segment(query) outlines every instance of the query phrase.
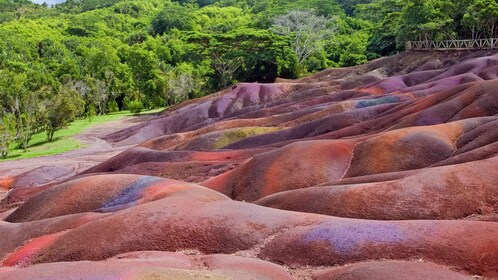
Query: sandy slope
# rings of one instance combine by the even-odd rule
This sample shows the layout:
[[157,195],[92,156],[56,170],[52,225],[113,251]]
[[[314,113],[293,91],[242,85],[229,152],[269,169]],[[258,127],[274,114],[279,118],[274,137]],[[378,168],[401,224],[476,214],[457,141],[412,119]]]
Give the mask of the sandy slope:
[[[305,79],[267,84],[239,84],[216,94],[183,103],[157,117],[106,135],[94,142],[91,148],[55,158],[71,172],[40,169],[15,177],[14,188],[1,202],[0,279],[54,279],[63,276],[67,279],[464,279],[498,278],[498,53],[483,51],[469,53],[406,53],[350,68],[327,70]],[[50,184],[51,180],[66,177],[76,171],[84,171],[60,184]],[[25,165],[23,172],[42,165],[34,160],[33,165]],[[29,179],[46,185],[29,188]],[[59,172],[64,176],[42,176]]]

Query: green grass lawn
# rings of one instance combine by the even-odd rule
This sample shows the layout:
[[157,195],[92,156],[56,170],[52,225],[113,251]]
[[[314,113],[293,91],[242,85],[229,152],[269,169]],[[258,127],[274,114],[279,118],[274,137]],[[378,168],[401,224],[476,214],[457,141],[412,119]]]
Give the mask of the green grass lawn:
[[[85,146],[73,137],[82,133],[93,126],[99,124],[120,119],[132,115],[129,111],[122,111],[106,115],[93,117],[91,122],[87,119],[78,119],[69,125],[67,128],[57,131],[54,136],[53,141],[48,142],[46,133],[44,132],[33,135],[29,143],[30,147],[26,152],[22,149],[17,149],[13,144],[12,148],[6,158],[0,159],[0,161],[31,158],[44,156],[55,155],[74,150]],[[164,110],[164,108],[141,112],[141,114],[147,114],[156,113]]]

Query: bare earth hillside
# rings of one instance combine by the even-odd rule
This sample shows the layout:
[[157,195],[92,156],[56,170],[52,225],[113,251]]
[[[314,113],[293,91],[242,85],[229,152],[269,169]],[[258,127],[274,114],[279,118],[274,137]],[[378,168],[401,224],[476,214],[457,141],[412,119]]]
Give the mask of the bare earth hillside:
[[460,53],[411,52],[377,60],[358,67],[326,70],[311,77],[294,81],[282,80],[272,84],[239,84],[218,93],[185,103],[138,124],[101,137],[100,156],[113,158],[92,161],[94,166],[69,178],[63,167],[72,160],[69,154],[57,168],[44,167],[3,178],[0,185],[9,191],[0,203],[0,279],[375,279],[498,279],[498,52],[481,51]]

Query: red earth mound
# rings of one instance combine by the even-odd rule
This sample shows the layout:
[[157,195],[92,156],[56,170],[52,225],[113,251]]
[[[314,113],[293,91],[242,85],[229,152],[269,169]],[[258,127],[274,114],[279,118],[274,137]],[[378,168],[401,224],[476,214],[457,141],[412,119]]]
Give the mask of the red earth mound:
[[57,179],[59,173],[67,175],[67,170],[45,167],[14,176],[2,177],[0,188],[8,193],[0,202],[0,279],[342,279],[498,279],[498,53],[481,51],[469,53],[433,53],[413,52],[374,61],[358,67],[327,70],[297,81],[283,81],[272,84],[240,84],[215,94],[181,104],[139,124],[103,137],[114,146],[131,144],[135,146],[71,178]]
[[377,262],[354,264],[350,266],[332,269],[324,272],[319,272],[314,275],[314,279],[319,280],[396,280],[400,279],[421,280],[431,279],[432,280],[445,280],[449,279],[458,280],[466,280],[475,279],[475,278],[443,268],[431,264],[395,261],[377,263]]
[[138,252],[117,256],[104,262],[91,262],[85,261],[66,263],[57,263],[37,265],[18,270],[0,270],[3,279],[14,279],[19,280],[24,279],[51,280],[55,279],[82,280],[109,279],[137,280],[158,279],[180,280],[187,279],[243,280],[260,279],[277,279],[282,280],[293,279],[287,272],[278,266],[270,263],[248,258],[237,257],[226,255],[194,256],[189,256],[179,253],[155,252]]

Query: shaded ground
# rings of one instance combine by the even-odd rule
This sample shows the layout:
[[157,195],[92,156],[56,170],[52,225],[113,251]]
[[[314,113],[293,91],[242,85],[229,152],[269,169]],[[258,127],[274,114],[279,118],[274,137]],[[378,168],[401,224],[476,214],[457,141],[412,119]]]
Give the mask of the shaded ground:
[[92,144],[88,149],[57,157],[58,167],[51,168],[40,161],[5,170],[15,175],[29,171],[12,179],[4,178],[3,185],[14,187],[0,203],[0,279],[54,279],[116,279],[331,279],[497,279],[498,272],[498,54],[490,51],[468,53],[426,53],[410,52],[351,68],[327,70],[305,79],[267,84],[239,84],[216,94],[186,102],[153,118],[119,129],[114,132],[103,126],[83,137]]

